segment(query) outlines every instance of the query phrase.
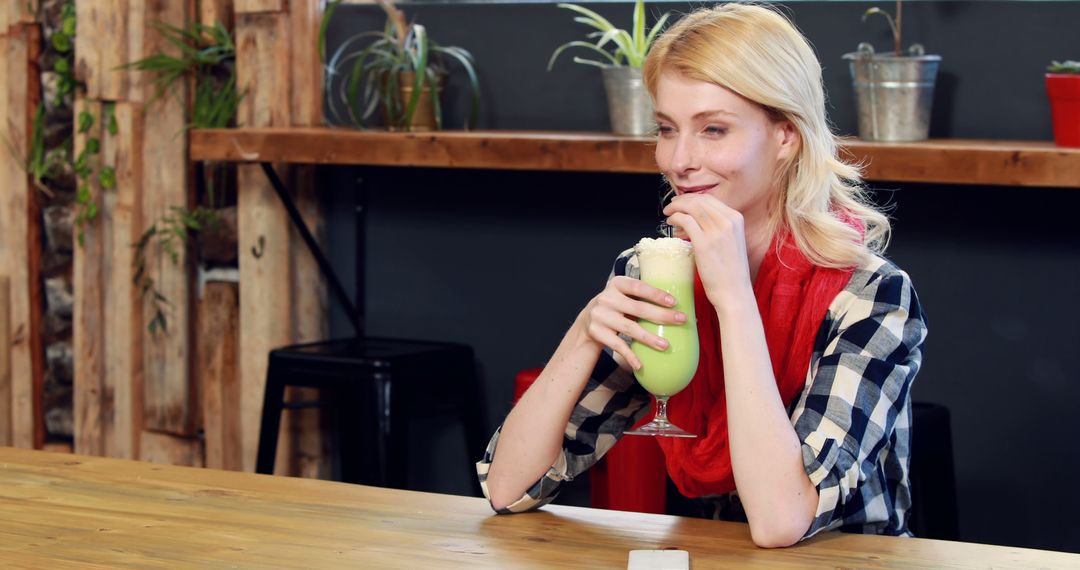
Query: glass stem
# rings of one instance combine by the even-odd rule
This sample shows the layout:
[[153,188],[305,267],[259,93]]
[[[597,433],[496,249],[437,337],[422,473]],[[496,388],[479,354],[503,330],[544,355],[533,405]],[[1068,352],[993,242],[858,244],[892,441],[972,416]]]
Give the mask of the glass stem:
[[669,396],[658,396],[656,398],[656,408],[654,421],[659,422],[668,423],[667,414],[667,403]]

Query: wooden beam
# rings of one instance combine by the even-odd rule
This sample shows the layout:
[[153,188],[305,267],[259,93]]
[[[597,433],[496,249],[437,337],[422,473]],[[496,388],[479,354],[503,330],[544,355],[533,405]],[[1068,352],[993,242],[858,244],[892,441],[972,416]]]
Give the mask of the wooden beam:
[[237,15],[243,14],[266,13],[274,13],[286,11],[286,0],[235,0],[235,10]]
[[[238,228],[240,289],[240,372],[242,443],[242,460],[245,471],[254,471],[268,355],[270,349],[292,343],[292,318],[290,304],[285,301],[293,298],[290,284],[290,241],[287,215],[262,172],[255,166],[241,166],[238,172]],[[239,89],[248,91],[239,109],[240,124],[257,126],[288,125],[290,105],[282,103],[289,101],[290,72],[287,15],[239,15],[240,7],[238,3],[237,35],[237,72]]]
[[323,67],[319,57],[318,34],[322,17],[321,2],[306,0],[289,0],[289,36],[291,43],[291,68],[292,72],[291,85],[291,126],[320,126],[322,122],[322,111]]
[[204,467],[202,443],[199,439],[192,437],[185,437],[145,430],[141,433],[139,453],[140,460],[159,464]]
[[78,80],[85,84],[85,98],[92,100],[100,100],[102,94],[101,87],[102,53],[103,45],[109,43],[101,33],[101,19],[107,11],[107,0],[81,0],[75,3],[77,26],[78,26],[75,41],[75,75]]
[[[289,0],[289,10],[292,68],[291,93],[291,126],[317,126],[322,124],[322,85],[323,67],[319,59],[318,34],[322,14],[320,3],[303,0]],[[328,336],[326,283],[315,260],[296,231],[292,229],[290,236],[292,266],[294,342],[311,342],[325,340]],[[282,469],[286,474],[312,478],[330,478],[331,466],[324,429],[325,415],[319,407],[288,410],[282,426],[290,430],[280,437],[278,441],[290,440],[292,451],[280,448],[277,457],[291,460]],[[319,241],[323,242],[323,215],[320,201],[315,185],[315,168],[311,166],[293,166],[290,187],[303,219]],[[313,401],[323,398],[318,390],[296,388],[286,395],[288,401]]]
[[131,3],[142,3],[146,0],[105,0],[105,9],[97,12],[97,33],[89,39],[100,45],[98,63],[100,67],[95,76],[100,85],[97,90],[101,99],[115,101],[126,100],[129,93],[128,80],[137,73],[117,69],[121,66],[137,59],[129,56],[130,42],[128,38],[128,31],[131,24],[129,11]]
[[[43,405],[45,366],[44,340],[42,336],[45,307],[41,275],[42,259],[42,220],[40,195],[32,185],[28,185],[27,200],[27,245],[30,334],[32,422],[33,447],[40,448],[45,442],[45,427]],[[40,25],[35,22],[37,6],[36,1],[27,3],[28,11],[24,16],[18,35],[25,38],[27,48],[25,81],[26,99],[25,117],[26,121],[25,141],[32,140],[36,113],[42,103],[41,74],[40,64],[42,44]]]
[[[292,273],[294,341],[298,343],[313,342],[327,339],[329,333],[327,320],[328,304],[326,282],[314,258],[295,229],[290,230]],[[292,459],[282,470],[285,474],[314,478],[329,478],[331,474],[330,458],[323,435],[325,419],[319,408],[302,408],[286,411],[283,424],[288,429],[278,440],[288,438],[293,449],[279,449],[276,457]],[[324,232],[323,217],[315,182],[315,167],[310,165],[293,166],[290,188],[294,189],[294,198],[305,222],[319,242],[323,244]],[[287,393],[286,401],[312,401],[321,399],[319,390],[295,388]]]
[[[101,216],[75,226],[75,239],[73,261],[74,314],[73,331],[74,367],[74,448],[77,453],[102,456],[105,452],[103,423],[107,421],[102,409],[105,404],[103,373],[105,365],[104,342],[104,318],[103,263],[104,249]],[[92,140],[101,141],[101,127],[102,103],[77,96],[73,111],[77,121],[84,112],[94,117],[93,126],[87,131],[79,134],[77,126],[74,142],[74,154],[78,157]],[[97,176],[91,175],[88,180],[78,182],[86,185],[95,203],[100,203],[101,192]],[[100,165],[100,156],[91,156],[90,165]]]
[[[446,131],[431,133],[395,133],[324,128],[200,130],[192,133],[192,157],[199,160],[256,161],[281,161],[293,163],[374,165],[642,173],[655,173],[654,140],[646,137],[625,137],[602,133],[507,131]],[[1046,141],[944,139],[910,143],[871,143],[845,138],[841,147],[846,159],[867,163],[866,179],[903,182],[1080,188],[1080,149],[1060,147]]]
[[5,275],[0,275],[0,446],[12,446],[12,427],[13,407],[11,377],[10,290],[10,279]]
[[116,186],[112,189],[102,189],[104,230],[103,238],[104,252],[104,339],[105,361],[103,383],[103,432],[105,451],[110,457],[135,458],[138,441],[136,437],[140,427],[135,424],[135,384],[141,381],[143,319],[138,291],[133,282],[133,245],[141,235],[141,215],[138,189],[142,180],[142,143],[143,121],[141,105],[123,102],[114,104],[112,114],[115,130],[107,123],[103,125],[103,163],[115,169]]
[[0,198],[0,270],[10,278],[11,358],[12,418],[13,444],[22,447],[39,447],[44,438],[40,398],[35,397],[41,390],[44,371],[44,353],[41,337],[40,228],[40,214],[38,200],[25,169],[25,160],[29,154],[35,114],[39,103],[40,93],[37,61],[40,43],[40,27],[36,24],[12,23],[0,41],[0,135],[6,148],[0,152],[0,179],[4,185]]
[[14,7],[15,13],[11,23],[17,23],[32,24],[37,22],[37,16],[39,4],[39,0],[15,0],[11,2]]
[[238,374],[238,356],[239,287],[236,283],[218,282],[208,282],[198,304],[198,376],[202,401],[202,416],[205,439],[205,463],[207,467],[219,469],[241,470],[243,466],[240,441],[242,428],[237,408],[241,398]]
[[[155,28],[154,20],[161,10],[157,7],[148,10],[148,2],[136,0],[129,0],[126,27],[126,44],[127,64],[152,54],[159,38]],[[149,80],[149,74],[131,71],[123,71],[124,83],[127,88],[127,93],[119,99],[131,102],[144,102],[149,100],[153,95]],[[150,34],[149,45],[147,39],[148,32]]]
[[[195,392],[189,376],[191,352],[191,280],[188,269],[189,262],[187,249],[179,243],[175,263],[168,255],[160,254],[155,247],[148,248],[147,265],[157,289],[168,301],[165,311],[168,327],[156,334],[143,336],[143,420],[146,428],[185,436],[194,435]],[[187,136],[185,130],[185,110],[188,99],[184,83],[179,83],[168,96],[146,104],[142,149],[142,212],[145,227],[162,222],[163,218],[174,215],[173,207],[189,208],[190,204],[187,161]],[[144,53],[176,51],[165,43],[152,21],[183,27],[187,16],[184,3],[178,2],[147,3],[146,26],[143,30]],[[147,298],[143,307],[145,319],[149,319],[154,310],[152,298]]]
[[232,30],[234,26],[234,9],[232,0],[200,0],[199,5],[199,21],[205,25],[212,26],[220,21],[227,29]]

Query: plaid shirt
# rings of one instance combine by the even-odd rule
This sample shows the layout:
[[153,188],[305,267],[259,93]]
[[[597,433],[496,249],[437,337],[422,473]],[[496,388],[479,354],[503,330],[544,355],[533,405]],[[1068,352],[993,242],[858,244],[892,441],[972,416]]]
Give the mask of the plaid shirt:
[[[909,477],[912,408],[910,398],[911,385],[920,366],[926,330],[925,318],[908,275],[885,259],[875,256],[854,271],[848,284],[831,303],[816,338],[804,390],[787,411],[802,445],[804,469],[820,495],[816,515],[804,539],[823,530],[910,536],[907,525],[911,499]],[[608,349],[602,354],[569,420],[564,437],[563,452],[552,467],[523,496],[500,513],[523,512],[552,502],[563,484],[589,469],[646,411],[650,396],[629,373],[617,366]],[[725,496],[702,498],[713,506],[715,518],[746,520],[735,492]],[[619,255],[612,273],[640,277],[632,250]],[[486,475],[500,435],[497,430],[476,470],[486,497]]]

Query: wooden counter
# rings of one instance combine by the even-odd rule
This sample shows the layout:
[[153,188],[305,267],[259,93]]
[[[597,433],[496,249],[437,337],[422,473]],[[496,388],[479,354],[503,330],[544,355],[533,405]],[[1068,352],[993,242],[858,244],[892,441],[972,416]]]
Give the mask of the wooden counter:
[[[429,133],[396,133],[326,128],[247,128],[191,131],[190,155],[192,159],[244,162],[268,162],[499,169],[647,173],[657,173],[653,155],[654,141],[651,137],[631,137],[602,133],[507,131],[444,131]],[[1052,142],[941,139],[912,143],[872,143],[846,138],[843,148],[852,158],[867,165],[866,179],[886,181],[986,185],[1065,187],[1080,188],[1080,149],[1055,147]]]
[[285,478],[0,447],[0,559],[6,567],[32,568],[119,567],[180,568],[242,567],[247,568],[625,568],[630,549],[678,548],[688,550],[694,570],[717,568],[1080,568],[1080,555],[952,542],[829,533],[789,549],[763,550],[751,544],[747,525],[677,517],[555,506],[523,515],[495,516],[483,499],[391,490],[306,479]]

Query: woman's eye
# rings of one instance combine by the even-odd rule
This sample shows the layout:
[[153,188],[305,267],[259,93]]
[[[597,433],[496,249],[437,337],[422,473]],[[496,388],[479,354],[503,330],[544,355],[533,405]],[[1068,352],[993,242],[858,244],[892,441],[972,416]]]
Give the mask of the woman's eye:
[[705,133],[709,135],[713,135],[717,136],[721,135],[726,134],[727,130],[726,128],[717,126],[707,126],[704,130]]
[[658,124],[656,127],[658,133],[664,135],[670,134],[674,132],[673,128],[667,125]]

